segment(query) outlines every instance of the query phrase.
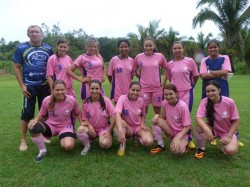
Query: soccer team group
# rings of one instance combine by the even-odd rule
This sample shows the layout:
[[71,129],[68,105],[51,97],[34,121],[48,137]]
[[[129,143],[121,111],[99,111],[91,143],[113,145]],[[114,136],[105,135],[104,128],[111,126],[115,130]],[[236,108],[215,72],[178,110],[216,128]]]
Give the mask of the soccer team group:
[[[75,144],[75,136],[85,146],[80,155],[87,155],[91,146],[91,141],[98,137],[100,147],[107,149],[112,145],[113,131],[117,136],[120,144],[117,154],[124,157],[126,146],[126,140],[133,138],[135,142],[147,146],[152,146],[157,140],[157,147],[150,150],[150,154],[157,154],[165,149],[163,138],[164,133],[170,142],[170,149],[173,154],[183,154],[196,147],[192,139],[196,138],[198,150],[194,155],[198,160],[205,156],[205,142],[210,141],[213,145],[219,139],[223,153],[227,155],[236,155],[239,146],[243,143],[238,141],[239,114],[234,102],[229,96],[228,75],[231,71],[231,65],[228,56],[219,54],[219,42],[213,39],[207,44],[209,56],[202,59],[199,73],[194,59],[184,56],[184,47],[182,42],[178,41],[172,45],[173,59],[168,63],[163,55],[155,50],[155,43],[152,37],[146,37],[143,44],[144,52],[139,54],[133,59],[129,56],[130,42],[126,39],[119,39],[118,44],[119,54],[111,59],[107,71],[102,57],[99,53],[99,44],[97,39],[90,37],[85,42],[86,52],[73,61],[67,54],[69,43],[65,38],[61,38],[57,41],[55,55],[50,46],[42,42],[43,34],[42,29],[36,25],[30,25],[27,31],[29,41],[19,44],[16,48],[13,59],[15,75],[23,94],[23,102],[21,120],[21,138],[20,151],[28,150],[26,135],[29,130],[32,140],[39,150],[39,154],[35,157],[35,161],[41,161],[47,152],[45,143],[50,143],[50,137],[58,135],[60,140],[61,147],[68,151],[73,149]],[[192,109],[194,88],[199,76],[202,80],[202,99],[198,108],[196,116],[197,128],[193,130],[190,115]],[[78,105],[73,87],[73,78],[81,83],[80,93],[82,101],[81,111]],[[152,130],[145,124],[148,108],[151,102],[155,114],[151,120]],[[106,97],[102,84],[107,77],[111,85],[110,99]],[[38,100],[39,112],[34,119],[36,100]],[[75,129],[75,121],[79,120],[79,126]],[[164,77],[161,81],[161,71],[164,71]],[[79,67],[81,75],[75,73]],[[138,77],[138,82],[133,80],[134,76]]]

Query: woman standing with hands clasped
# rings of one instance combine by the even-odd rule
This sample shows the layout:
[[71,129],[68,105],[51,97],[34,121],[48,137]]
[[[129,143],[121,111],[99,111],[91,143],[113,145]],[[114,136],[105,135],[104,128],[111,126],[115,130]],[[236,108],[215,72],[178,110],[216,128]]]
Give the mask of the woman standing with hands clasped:
[[121,95],[124,95],[128,93],[129,87],[134,75],[135,75],[134,66],[134,60],[130,57],[128,56],[129,52],[130,42],[126,39],[120,39],[118,42],[118,47],[120,54],[112,58],[109,64],[108,71],[108,77],[109,81],[111,84],[111,99],[116,103]]
[[149,104],[152,103],[154,110],[155,114],[159,114],[160,112],[161,104],[163,93],[163,87],[165,84],[164,80],[161,83],[161,69],[166,69],[167,65],[167,62],[164,56],[160,53],[156,52],[154,39],[151,37],[146,37],[144,40],[144,52],[139,54],[135,57],[135,69],[137,72],[137,76],[138,76],[141,87],[141,91],[140,95],[144,100],[146,109],[146,113],[147,113]]
[[[79,81],[82,83],[81,88],[81,99],[83,100],[89,97],[90,96],[89,89],[89,83],[90,81],[95,79],[102,83],[105,81],[106,75],[106,70],[104,62],[102,57],[99,53],[99,44],[98,40],[92,37],[88,37],[85,44],[86,50],[87,50],[85,54],[79,56],[74,62],[67,70],[67,72],[70,76]],[[75,69],[79,68],[81,72],[82,76],[79,76],[75,74]],[[102,90],[102,94],[104,94],[104,90]]]
[[64,38],[60,38],[57,42],[56,47],[56,53],[53,55],[48,59],[47,68],[47,77],[49,85],[52,91],[53,80],[62,80],[65,82],[66,86],[66,94],[69,95],[75,96],[75,93],[73,87],[73,79],[67,73],[67,68],[71,66],[73,63],[73,62],[70,56],[67,55],[68,50],[69,46],[69,42]]

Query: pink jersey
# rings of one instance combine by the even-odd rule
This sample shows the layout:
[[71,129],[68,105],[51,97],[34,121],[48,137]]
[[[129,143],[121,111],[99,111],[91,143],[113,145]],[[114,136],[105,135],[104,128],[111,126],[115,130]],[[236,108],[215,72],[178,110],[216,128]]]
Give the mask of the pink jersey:
[[143,53],[138,54],[135,58],[135,70],[137,71],[139,67],[140,69],[140,78],[141,90],[144,92],[152,92],[162,90],[161,85],[161,71],[160,67],[166,69],[167,65],[167,62],[165,58],[161,53],[156,53],[156,51],[153,55],[149,56]]
[[130,100],[127,95],[122,95],[118,100],[118,101],[115,107],[115,112],[117,112],[121,113],[121,116],[124,121],[130,126],[140,126],[141,124],[141,117],[146,115],[145,107],[143,98],[139,97],[138,98],[136,101]]
[[184,127],[191,126],[192,126],[189,110],[187,105],[184,101],[180,100],[178,100],[177,104],[174,106],[171,105],[165,100],[162,101],[163,114],[166,118],[166,120],[169,126],[176,132],[180,132],[182,131]]
[[77,101],[73,96],[67,95],[66,94],[65,100],[62,102],[56,102],[54,106],[54,110],[53,111],[49,111],[49,105],[51,97],[52,96],[48,96],[43,100],[41,108],[38,115],[45,116],[48,114],[48,117],[45,122],[56,127],[57,128],[63,128],[67,126],[68,125],[72,125],[71,117],[72,115],[70,114],[76,115],[80,114],[80,112]]
[[71,76],[70,76],[66,73],[67,69],[67,68],[71,66],[73,62],[71,58],[67,55],[64,57],[60,58],[58,57],[54,54],[55,55],[50,56],[48,60],[47,67],[47,76],[52,76],[53,80],[63,80],[66,84],[66,88],[68,89],[73,88],[73,80]]
[[96,131],[99,131],[104,128],[109,126],[110,118],[112,116],[114,116],[114,107],[112,103],[107,97],[103,96],[105,104],[106,104],[106,109],[103,111],[99,102],[92,102],[84,103],[83,101],[82,108],[82,120],[86,120],[89,121]]
[[117,101],[121,95],[124,95],[128,93],[130,84],[131,84],[132,79],[135,74],[134,67],[134,61],[132,58],[128,57],[127,59],[122,59],[118,57],[120,56],[116,56],[112,58],[109,64],[108,71],[108,75],[111,76],[112,76],[111,89],[111,99],[114,99],[112,100]]
[[79,68],[80,68],[81,73],[83,77],[90,77],[91,80],[97,79],[101,84],[102,82],[103,72],[102,70],[104,66],[103,58],[99,55],[100,56],[95,55],[89,56],[91,55],[84,54],[82,55],[80,55],[74,62],[75,65]]
[[172,81],[170,82],[175,85],[177,89],[177,91],[186,90],[190,90],[193,86],[194,85],[193,81],[193,77],[199,76],[199,75],[196,64],[193,59],[188,57],[184,57],[182,60],[178,61],[171,60],[168,64],[167,69],[165,76],[167,76],[168,79]]
[[[219,57],[217,58],[223,57],[225,59],[223,64],[222,65],[221,70],[225,70],[227,70],[231,72],[231,66],[229,58],[227,55],[219,55]],[[202,74],[207,73],[207,72],[209,69],[206,64],[206,60],[211,57],[208,57],[210,56],[203,58],[201,62],[200,69],[200,74]],[[217,68],[216,70],[220,70],[220,69]],[[216,59],[214,62],[216,63]],[[210,69],[210,70],[214,70],[212,69],[214,68]]]
[[[224,96],[221,96],[221,101],[213,106],[215,111],[214,113],[215,119],[213,128],[214,130],[219,132],[220,133],[228,133],[231,127],[231,121],[234,120],[239,119],[239,116],[238,111],[236,105],[232,99]],[[206,112],[207,98],[204,98],[201,102],[197,111],[197,113],[196,117],[201,118],[207,117],[206,116]]]

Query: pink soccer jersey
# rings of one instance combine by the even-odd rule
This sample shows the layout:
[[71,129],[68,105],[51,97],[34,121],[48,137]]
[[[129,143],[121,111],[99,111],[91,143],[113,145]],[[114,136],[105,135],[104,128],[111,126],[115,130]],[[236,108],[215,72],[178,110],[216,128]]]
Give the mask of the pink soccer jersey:
[[140,126],[141,124],[141,117],[146,115],[144,100],[140,97],[135,101],[129,99],[127,95],[122,95],[118,100],[118,101],[115,107],[115,112],[117,112],[121,113],[121,116],[124,121],[130,126]]
[[70,76],[66,73],[67,69],[67,68],[71,66],[73,62],[71,58],[67,55],[64,57],[60,58],[58,57],[54,54],[55,55],[50,56],[48,60],[47,67],[47,76],[51,76],[53,79],[54,80],[62,80],[65,82],[67,90],[68,89],[73,88],[73,80],[71,76]]
[[81,73],[83,77],[90,77],[91,80],[97,79],[101,84],[102,82],[102,77],[103,77],[102,73],[102,69],[104,65],[103,60],[103,58],[99,55],[100,56],[95,55],[89,56],[91,55],[84,54],[82,55],[80,55],[74,62],[75,65],[79,68],[80,68]]
[[56,127],[57,128],[63,128],[67,126],[68,125],[72,125],[71,117],[71,113],[74,115],[78,115],[80,112],[77,101],[73,96],[67,95],[64,101],[62,102],[56,102],[53,111],[49,111],[49,105],[51,97],[52,96],[48,96],[43,100],[41,108],[39,112],[39,114],[42,116],[46,116],[48,113],[48,119],[47,117],[46,123],[47,123]]
[[[213,128],[214,130],[219,132],[220,133],[228,133],[231,127],[231,121],[234,120],[239,119],[239,116],[238,111],[236,105],[232,99],[224,96],[221,96],[221,100],[219,103],[215,104],[214,103],[214,108],[215,112],[214,113],[215,119]],[[197,111],[197,113],[196,117],[201,118],[207,117],[206,116],[206,112],[207,98],[204,98],[201,102]]]
[[99,102],[92,102],[84,103],[83,101],[82,108],[82,120],[88,120],[97,132],[104,128],[109,126],[110,119],[111,115],[113,118],[114,114],[114,107],[112,103],[107,97],[103,96],[106,105],[106,109],[103,111]]
[[193,86],[193,77],[195,77],[199,75],[198,70],[196,64],[193,59],[188,57],[184,57],[182,60],[178,61],[171,60],[168,64],[167,69],[165,76],[167,76],[168,79],[172,81],[170,82],[175,85],[178,91],[186,90],[190,90]]
[[[229,58],[227,55],[219,55],[219,57],[224,57],[225,59],[225,60],[222,66],[222,70],[227,70],[231,72],[231,66]],[[204,74],[207,73],[208,69],[206,65],[206,60],[211,57],[208,57],[210,56],[203,58],[201,62],[200,69],[200,74]],[[215,62],[216,64],[216,59]]]
[[139,67],[140,69],[140,77],[141,91],[144,92],[153,92],[162,90],[161,85],[161,80],[160,67],[166,69],[167,65],[167,62],[164,56],[160,53],[154,53],[153,55],[149,56],[143,53],[139,53],[135,58],[135,70],[137,71]]
[[178,100],[178,103],[174,106],[171,105],[165,100],[162,101],[163,114],[165,115],[167,123],[168,123],[171,128],[175,131],[180,132],[182,131],[184,127],[192,125],[189,111],[188,107],[184,101],[180,100]]
[[108,75],[111,76],[112,76],[111,89],[111,99],[115,100],[113,101],[118,101],[119,97],[128,93],[130,84],[131,84],[132,79],[135,74],[134,69],[134,61],[132,58],[128,57],[127,59],[122,59],[118,57],[120,56],[116,56],[112,58],[109,64],[108,71]]

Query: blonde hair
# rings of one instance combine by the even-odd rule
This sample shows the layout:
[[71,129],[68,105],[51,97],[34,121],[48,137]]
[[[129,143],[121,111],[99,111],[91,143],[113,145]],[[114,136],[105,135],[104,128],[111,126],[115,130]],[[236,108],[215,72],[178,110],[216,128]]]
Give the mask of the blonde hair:
[[98,40],[96,38],[92,37],[88,37],[86,40],[85,45],[86,51],[92,43],[97,43],[97,49],[98,47],[96,55],[99,56],[99,50],[100,46]]

